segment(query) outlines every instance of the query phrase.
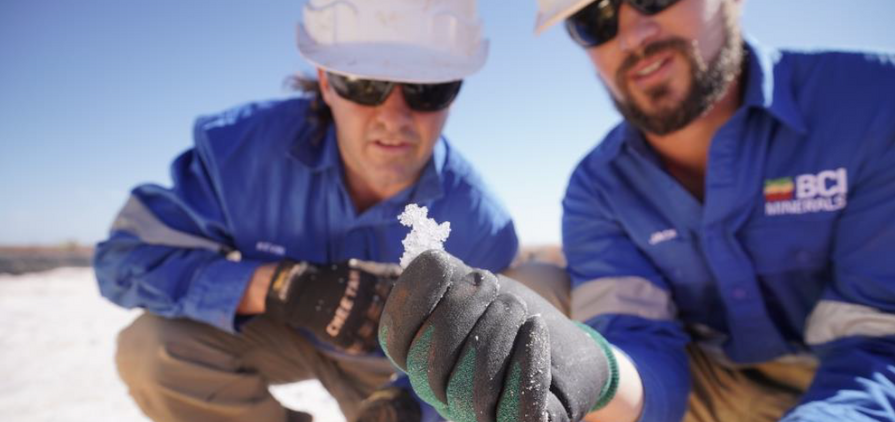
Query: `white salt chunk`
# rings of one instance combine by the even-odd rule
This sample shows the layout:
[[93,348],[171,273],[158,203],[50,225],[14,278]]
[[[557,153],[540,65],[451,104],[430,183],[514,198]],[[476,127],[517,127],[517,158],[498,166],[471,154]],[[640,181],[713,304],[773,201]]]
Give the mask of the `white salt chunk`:
[[444,250],[443,244],[450,234],[450,222],[444,222],[439,224],[433,219],[427,217],[428,209],[424,206],[419,206],[415,204],[408,204],[403,213],[398,216],[400,223],[405,226],[411,227],[411,232],[401,241],[404,248],[404,253],[400,260],[401,267],[404,268],[417,256],[423,252],[431,249]]

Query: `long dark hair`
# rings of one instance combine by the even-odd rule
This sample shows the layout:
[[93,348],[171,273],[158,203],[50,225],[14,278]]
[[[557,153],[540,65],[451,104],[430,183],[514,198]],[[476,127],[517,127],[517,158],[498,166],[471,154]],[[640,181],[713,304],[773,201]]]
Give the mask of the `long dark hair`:
[[320,83],[317,79],[304,74],[295,74],[286,78],[284,84],[289,90],[300,92],[311,100],[306,118],[315,129],[312,134],[311,143],[316,146],[321,143],[329,126],[333,121],[332,112],[330,108],[323,99]]

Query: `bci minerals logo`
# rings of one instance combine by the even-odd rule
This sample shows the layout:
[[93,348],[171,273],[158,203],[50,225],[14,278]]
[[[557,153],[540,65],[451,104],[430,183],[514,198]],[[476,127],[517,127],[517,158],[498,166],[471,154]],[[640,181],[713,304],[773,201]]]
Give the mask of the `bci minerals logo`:
[[765,180],[764,186],[765,206],[766,215],[770,216],[792,214],[800,214],[835,211],[846,207],[847,186],[847,173],[845,167],[834,170],[825,170],[815,174],[803,174],[794,178],[788,177]]

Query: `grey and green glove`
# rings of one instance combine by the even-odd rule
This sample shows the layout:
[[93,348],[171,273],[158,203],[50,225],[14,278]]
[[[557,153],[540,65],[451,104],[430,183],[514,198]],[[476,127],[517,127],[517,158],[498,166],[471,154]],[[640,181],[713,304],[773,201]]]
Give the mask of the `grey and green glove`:
[[417,394],[434,407],[445,418],[458,422],[555,422],[578,421],[591,411],[601,408],[614,396],[618,381],[618,371],[613,352],[602,336],[588,327],[571,321],[538,295],[515,280],[469,267],[446,252],[433,250],[422,253],[403,272],[387,301],[380,323],[379,338],[383,349],[395,365],[407,373]]

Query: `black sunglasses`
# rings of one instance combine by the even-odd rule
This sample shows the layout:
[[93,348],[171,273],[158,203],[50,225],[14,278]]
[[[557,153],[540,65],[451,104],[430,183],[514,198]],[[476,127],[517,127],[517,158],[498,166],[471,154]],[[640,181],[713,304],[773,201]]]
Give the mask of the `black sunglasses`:
[[327,77],[331,85],[339,96],[355,103],[367,106],[376,106],[382,104],[390,94],[395,86],[399,84],[403,97],[409,108],[415,111],[426,112],[438,111],[446,108],[451,104],[458,94],[463,80],[433,84],[398,83],[387,81],[355,78],[328,72]]
[[609,41],[617,35],[618,29],[618,14],[621,4],[625,1],[641,13],[645,15],[654,15],[663,11],[678,2],[678,0],[596,0],[570,17],[566,19],[565,26],[571,37],[575,42],[585,48],[594,47]]

